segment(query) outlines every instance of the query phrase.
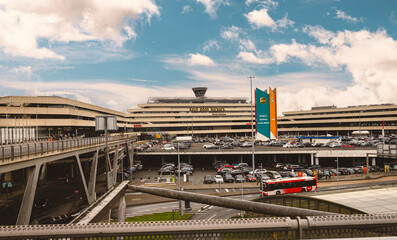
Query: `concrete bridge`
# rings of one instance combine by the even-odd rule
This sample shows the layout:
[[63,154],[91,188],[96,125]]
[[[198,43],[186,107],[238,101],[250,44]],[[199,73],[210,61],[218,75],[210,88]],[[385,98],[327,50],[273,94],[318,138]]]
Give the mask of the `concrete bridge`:
[[[22,201],[16,223],[18,225],[25,225],[29,224],[37,187],[39,181],[44,181],[46,177],[48,164],[60,161],[71,160],[75,165],[77,169],[77,173],[83,193],[84,200],[89,204],[93,203],[96,199],[96,194],[95,189],[97,180],[98,162],[102,158],[106,167],[106,183],[108,189],[112,187],[117,181],[117,172],[122,164],[122,159],[127,158],[130,166],[132,166],[133,156],[133,145],[134,139],[121,137],[111,137],[106,148],[104,136],[95,138],[86,138],[61,141],[43,142],[38,142],[19,145],[2,145],[0,155],[0,174],[1,178],[11,180],[11,171],[21,170],[25,171],[26,179],[26,183]],[[83,162],[90,170],[85,172],[87,168],[83,168]]]

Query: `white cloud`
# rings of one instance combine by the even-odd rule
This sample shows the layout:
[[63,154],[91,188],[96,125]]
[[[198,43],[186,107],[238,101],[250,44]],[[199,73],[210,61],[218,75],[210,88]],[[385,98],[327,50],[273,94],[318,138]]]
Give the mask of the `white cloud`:
[[221,5],[229,5],[229,1],[227,0],[197,0],[197,1],[205,6],[205,12],[213,19],[217,17],[217,11]]
[[272,59],[265,56],[259,57],[254,54],[255,53],[249,52],[240,52],[237,57],[246,62],[257,64],[268,64],[273,62],[273,60]]
[[189,54],[189,65],[194,66],[214,66],[215,64],[213,60],[207,56],[203,55],[196,53],[198,54]]
[[336,14],[335,18],[338,19],[346,20],[347,22],[351,22],[356,23],[360,21],[362,21],[362,19],[358,19],[358,18],[347,15],[346,13],[340,10],[336,9],[335,8]]
[[215,40],[210,40],[206,42],[205,42],[203,47],[203,51],[206,52],[207,52],[213,49],[218,50],[220,49],[220,47],[217,41]]
[[233,26],[231,27],[222,29],[220,34],[223,39],[230,40],[237,40],[239,37],[239,33],[241,30],[241,29],[235,26]]
[[267,8],[263,8],[259,10],[254,10],[245,15],[249,23],[252,27],[252,28],[257,29],[265,27],[271,28],[273,32],[274,31],[278,31],[281,29],[290,27],[294,25],[294,21],[288,19],[288,14],[285,15],[284,18],[275,21],[269,16]]
[[278,2],[271,0],[246,0],[246,2],[245,2],[247,6],[251,5],[253,3],[257,3],[261,6],[268,8],[277,8],[278,6]]
[[251,40],[247,39],[241,39],[239,40],[240,44],[240,48],[244,50],[254,50],[256,49],[255,45]]
[[337,91],[325,88],[313,89],[308,88],[301,92],[294,93],[296,99],[300,96],[312,96],[312,105],[329,104],[336,103],[340,106],[359,104],[369,104],[397,102],[397,95],[394,94],[397,90],[397,70],[395,67],[397,64],[397,41],[388,36],[384,29],[373,33],[365,30],[355,32],[347,30],[331,34],[319,27],[307,27],[308,34],[315,37],[321,45],[317,46],[312,44],[299,44],[294,41],[290,44],[279,44],[271,47],[271,51],[278,63],[285,63],[297,59],[302,61],[308,65],[314,65],[324,64],[332,69],[346,69],[352,76],[353,82],[350,86],[346,86],[343,91]]
[[193,11],[192,7],[190,5],[186,5],[184,6],[183,7],[183,8],[181,12],[182,14],[186,14]]
[[268,10],[264,8],[260,10],[254,10],[245,15],[245,16],[250,24],[255,28],[270,27],[271,27],[276,24],[274,20],[269,16],[268,11]]
[[88,1],[72,0],[60,0],[56,1],[48,0],[37,0],[33,1],[25,0],[16,1],[10,0],[4,0],[0,2],[0,47],[4,48],[5,52],[13,56],[22,56],[39,59],[43,59],[47,58],[54,59],[63,60],[65,57],[54,52],[48,48],[39,46],[38,39],[48,40],[50,43],[55,42],[63,43],[88,41],[92,40],[101,41],[111,41],[117,46],[121,46],[126,40],[137,37],[130,20],[137,20],[145,16],[149,22],[153,15],[160,15],[159,8],[150,0],[140,0],[130,1],[124,0],[116,1],[92,0]]

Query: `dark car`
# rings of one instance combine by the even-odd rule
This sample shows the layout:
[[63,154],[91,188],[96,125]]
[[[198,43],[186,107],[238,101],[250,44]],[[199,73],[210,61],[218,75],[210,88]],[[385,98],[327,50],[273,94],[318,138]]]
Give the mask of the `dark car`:
[[235,176],[238,175],[242,175],[243,173],[244,172],[240,169],[233,169],[235,170],[231,171],[231,175]]
[[240,174],[238,175],[236,175],[235,178],[235,182],[241,182],[239,183],[244,182],[244,179],[242,175]]
[[214,178],[210,175],[205,175],[204,180],[204,184],[210,184],[214,183]]
[[225,175],[224,173],[224,182],[227,183],[233,183],[234,182],[234,178],[233,177],[230,173],[226,173]]
[[167,174],[174,174],[175,172],[175,168],[171,166],[168,166],[164,167],[158,170],[159,175],[160,174],[164,174],[162,175]]
[[223,168],[219,171],[217,172],[222,175],[223,175],[227,173],[230,173],[234,170],[231,168],[225,167],[227,168]]

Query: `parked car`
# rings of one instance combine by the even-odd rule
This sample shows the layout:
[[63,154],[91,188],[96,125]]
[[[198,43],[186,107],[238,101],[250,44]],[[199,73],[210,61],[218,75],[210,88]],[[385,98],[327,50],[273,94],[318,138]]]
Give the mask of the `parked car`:
[[205,175],[204,178],[204,184],[210,184],[214,183],[215,180],[214,179],[211,175]]
[[216,175],[214,178],[215,183],[224,183],[223,177],[220,175]]
[[243,174],[243,171],[240,169],[235,169],[230,172],[232,176],[241,175]]
[[222,169],[218,170],[218,174],[225,175],[223,174],[229,173],[230,174],[233,170],[233,168],[226,167],[224,168],[220,168]]
[[252,147],[252,143],[247,141],[248,142],[244,142],[243,145],[242,143],[240,147]]
[[225,143],[220,147],[223,149],[233,149],[233,145],[229,143]]
[[233,177],[230,173],[226,173],[225,175],[224,173],[224,182],[227,183],[233,183],[234,182],[234,178]]
[[235,176],[235,180],[236,184],[238,181],[239,183],[244,182],[244,179],[242,175],[240,174]]
[[175,150],[175,148],[173,144],[165,144],[162,148],[162,150],[170,151],[171,150]]
[[214,144],[207,144],[203,145],[203,148],[208,149],[219,149],[219,146],[218,146]]
[[266,174],[267,175],[272,179],[282,179],[282,176],[276,171],[267,171]]
[[261,175],[266,173],[268,171],[265,169],[256,169],[254,172],[255,177],[257,177],[257,178],[261,176]]
[[246,175],[245,180],[248,182],[256,182],[256,179],[254,175],[248,174],[250,175]]

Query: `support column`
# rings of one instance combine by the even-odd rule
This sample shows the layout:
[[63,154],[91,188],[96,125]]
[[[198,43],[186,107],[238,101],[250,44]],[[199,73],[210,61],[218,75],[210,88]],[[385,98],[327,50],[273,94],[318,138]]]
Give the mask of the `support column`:
[[319,165],[319,156],[318,158],[317,154],[315,154],[315,164],[318,165]]
[[191,164],[191,155],[188,155],[188,163]]
[[161,161],[162,165],[165,164],[164,157],[164,155],[161,156]]
[[301,164],[301,155],[299,153],[298,158],[298,163]]
[[33,204],[37,187],[37,186],[39,175],[41,165],[38,163],[35,167],[27,168],[28,178],[28,180],[26,185],[24,194],[19,212],[16,223],[16,225],[29,225],[30,221]]
[[240,157],[240,161],[238,162],[242,163],[243,161],[243,155],[241,153]]
[[113,174],[113,185],[117,183],[117,176],[118,164],[119,148],[121,146],[117,145],[115,151],[113,159],[113,168],[112,166]]
[[125,222],[126,216],[126,206],[125,195],[124,195],[120,198],[119,203],[117,215],[117,222]]
[[372,160],[372,166],[375,166],[376,164],[376,157],[373,157]]
[[273,157],[273,162],[276,163],[277,159],[276,154],[274,154]]
[[311,166],[314,165],[314,155],[312,152],[310,156],[311,156]]
[[214,166],[216,164],[217,160],[217,155],[214,154]]
[[88,186],[88,192],[87,196],[88,202],[90,205],[96,200],[96,191],[95,193],[96,177],[97,173],[98,157],[99,151],[97,150],[94,154],[91,167],[90,176]]
[[39,180],[38,184],[41,185],[43,185],[45,183],[47,172],[48,167],[47,164],[43,164],[41,170],[40,177],[39,175]]
[[76,160],[76,164],[78,168],[78,172],[80,177],[82,187],[84,191],[84,196],[87,201],[88,203],[90,198],[90,197],[88,193],[87,185],[86,180],[84,174],[84,170],[83,170],[79,156],[80,155],[75,155]]

